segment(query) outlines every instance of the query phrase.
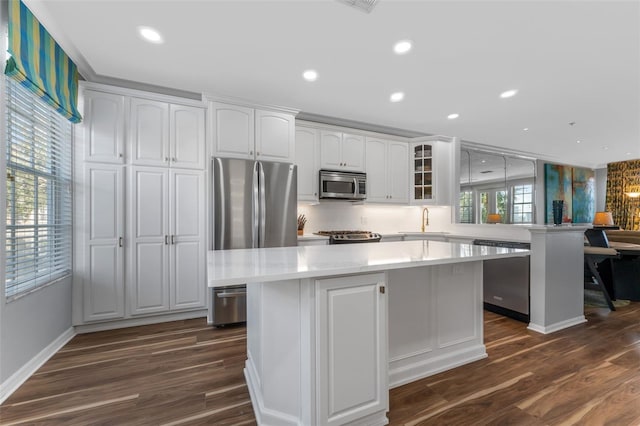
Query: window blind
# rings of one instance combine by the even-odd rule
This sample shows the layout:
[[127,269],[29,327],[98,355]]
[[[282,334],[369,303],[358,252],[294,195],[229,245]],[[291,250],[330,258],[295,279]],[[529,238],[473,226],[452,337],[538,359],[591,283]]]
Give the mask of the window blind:
[[10,78],[6,78],[6,158],[7,164],[6,243],[6,277],[5,294],[9,300],[71,273],[72,223],[71,164],[71,123],[42,100]]

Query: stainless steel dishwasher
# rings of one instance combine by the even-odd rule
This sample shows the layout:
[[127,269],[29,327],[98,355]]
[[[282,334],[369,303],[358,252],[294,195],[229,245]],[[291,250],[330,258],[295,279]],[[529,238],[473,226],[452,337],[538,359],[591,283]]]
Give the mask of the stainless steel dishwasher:
[[[529,256],[488,260],[483,261],[483,275],[484,309],[504,315],[528,323],[530,316],[530,275]],[[530,243],[488,240],[474,240],[473,244],[496,247],[530,249]]]

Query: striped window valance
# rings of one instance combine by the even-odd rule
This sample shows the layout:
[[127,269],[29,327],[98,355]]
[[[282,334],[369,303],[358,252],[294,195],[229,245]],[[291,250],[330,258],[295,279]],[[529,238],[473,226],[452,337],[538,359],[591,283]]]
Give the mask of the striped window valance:
[[74,124],[83,119],[77,109],[78,73],[76,66],[26,6],[19,0],[9,0],[9,52],[11,56],[6,63],[5,74],[13,78],[35,94]]

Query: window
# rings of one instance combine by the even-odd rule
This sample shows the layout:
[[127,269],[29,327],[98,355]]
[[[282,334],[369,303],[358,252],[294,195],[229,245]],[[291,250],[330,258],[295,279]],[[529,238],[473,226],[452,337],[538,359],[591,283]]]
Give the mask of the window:
[[521,185],[514,185],[512,188],[513,194],[512,223],[532,223],[533,197],[533,185],[529,184],[523,184]]
[[69,274],[71,270],[72,213],[71,208],[71,123],[52,108],[12,79],[5,77],[6,89],[6,159],[7,169],[6,190],[7,194],[6,209],[6,271],[5,294],[8,299],[18,296]]
[[460,194],[460,223],[475,223],[474,216],[473,195],[473,191],[461,191]]

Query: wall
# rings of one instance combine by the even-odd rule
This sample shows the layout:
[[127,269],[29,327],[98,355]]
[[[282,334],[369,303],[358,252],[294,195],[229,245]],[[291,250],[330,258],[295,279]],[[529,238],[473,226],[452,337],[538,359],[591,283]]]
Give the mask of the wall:
[[71,278],[67,277],[44,288],[4,305],[2,313],[0,328],[0,348],[2,348],[2,355],[0,367],[0,382],[4,382],[39,353],[71,328]]
[[607,168],[601,169],[595,169],[595,193],[596,191],[595,206],[596,212],[605,211],[606,197],[607,173]]
[[[10,388],[8,380],[24,366],[31,367],[29,363],[40,353],[63,336],[68,336],[71,325],[71,278],[66,278],[14,301],[7,303],[4,296],[4,282],[5,249],[3,243],[0,247],[0,280],[0,403]],[[7,1],[0,1],[0,34],[7,34],[6,8]],[[5,114],[4,95],[0,104],[0,134],[5,135],[4,120]],[[5,64],[6,37],[2,36],[0,40],[0,63]],[[5,227],[6,221],[4,209],[0,209],[0,234],[5,235]],[[4,154],[0,160],[0,175],[5,176],[5,160]],[[6,200],[5,184],[0,186],[0,200]],[[0,140],[0,152],[5,153],[6,142],[3,136]],[[4,94],[4,75],[0,79],[0,91]]]

